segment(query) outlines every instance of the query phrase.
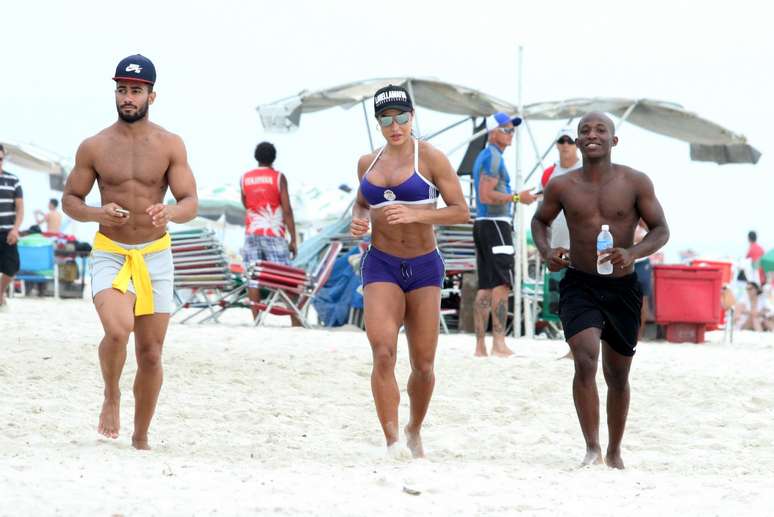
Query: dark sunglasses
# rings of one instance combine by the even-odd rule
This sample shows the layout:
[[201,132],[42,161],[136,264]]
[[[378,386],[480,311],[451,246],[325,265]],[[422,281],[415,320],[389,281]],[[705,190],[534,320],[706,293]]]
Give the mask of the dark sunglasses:
[[564,137],[557,140],[557,144],[566,144],[575,145],[575,142],[569,138],[565,137]]
[[410,112],[402,112],[398,114],[393,116],[377,116],[380,126],[386,128],[392,125],[393,121],[400,125],[405,125],[410,119]]
[[498,130],[498,131],[505,134],[512,134],[515,132],[515,128],[513,127],[501,127],[496,129]]

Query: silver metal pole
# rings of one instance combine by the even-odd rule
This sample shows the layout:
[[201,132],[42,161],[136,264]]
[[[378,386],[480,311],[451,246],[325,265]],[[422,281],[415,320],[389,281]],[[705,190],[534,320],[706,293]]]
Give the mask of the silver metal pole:
[[[542,160],[544,160],[554,147],[555,143],[553,140],[549,145],[545,152],[542,154],[541,159],[538,163],[536,163],[527,175],[525,179],[525,183],[529,182],[530,179],[534,173],[542,164]],[[573,121],[575,117],[571,117],[564,125],[569,125]]]
[[628,118],[639,103],[639,100],[634,103],[628,107],[623,116],[621,117],[616,125],[616,129],[618,129]]
[[[523,204],[515,203],[513,214],[513,224],[515,251],[514,263],[515,275],[513,288],[514,295],[513,338],[521,335],[522,313],[522,278],[524,245],[525,241],[522,229],[523,217]],[[516,192],[520,191],[522,183],[521,170],[521,132],[517,131],[514,149],[516,159],[514,184]],[[519,45],[518,51],[517,104],[520,115],[523,111],[522,100],[522,76],[523,46]]]
[[365,98],[361,103],[364,115],[365,122],[368,135],[369,143],[371,151],[372,153],[374,150],[374,146],[370,128],[369,120],[367,111],[365,103]]

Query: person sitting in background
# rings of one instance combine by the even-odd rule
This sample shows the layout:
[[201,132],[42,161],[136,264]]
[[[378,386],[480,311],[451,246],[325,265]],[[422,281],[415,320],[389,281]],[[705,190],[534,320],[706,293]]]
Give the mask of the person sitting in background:
[[742,297],[737,309],[737,329],[761,331],[766,330],[774,330],[774,320],[771,308],[766,297],[762,295],[763,291],[756,282],[748,282],[746,288],[747,297]]
[[58,210],[59,201],[53,197],[49,202],[48,207],[48,212],[44,212],[40,210],[35,210],[34,214],[36,222],[36,224],[40,225],[45,223],[47,233],[60,233],[62,218]]

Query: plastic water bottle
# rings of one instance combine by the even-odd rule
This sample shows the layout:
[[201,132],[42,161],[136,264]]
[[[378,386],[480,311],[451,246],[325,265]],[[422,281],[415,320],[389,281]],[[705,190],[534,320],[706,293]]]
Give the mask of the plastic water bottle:
[[601,230],[597,238],[597,253],[598,255],[597,270],[600,275],[611,275],[613,272],[613,266],[611,262],[600,263],[600,259],[602,258],[601,252],[606,249],[613,247],[613,237],[609,230],[609,225],[602,225]]

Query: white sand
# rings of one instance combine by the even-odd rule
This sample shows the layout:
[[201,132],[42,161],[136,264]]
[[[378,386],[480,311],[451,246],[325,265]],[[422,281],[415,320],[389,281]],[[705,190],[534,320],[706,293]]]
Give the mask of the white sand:
[[[113,442],[96,434],[102,387],[95,348],[102,334],[90,302],[14,299],[9,313],[0,313],[0,515],[189,515],[193,514],[368,515],[599,515],[764,515],[774,508],[774,335],[740,333],[734,345],[723,345],[715,332],[706,346],[642,343],[632,368],[632,402],[623,451],[627,471],[613,471],[603,466],[575,469],[585,451],[571,399],[572,362],[555,359],[567,350],[563,342],[518,340],[509,342],[518,352],[512,359],[474,359],[471,336],[442,336],[437,361],[437,386],[423,434],[428,461],[387,461],[370,391],[370,350],[363,332],[249,327],[246,311],[234,311],[223,325],[170,325],[164,359],[166,378],[151,431],[152,452],[137,452],[130,447],[135,363],[131,353],[123,375],[122,435]],[[402,387],[401,420],[406,423],[408,362],[405,341],[400,342],[397,376]],[[602,446],[607,442],[603,409]],[[601,395],[606,391],[599,371]]]

